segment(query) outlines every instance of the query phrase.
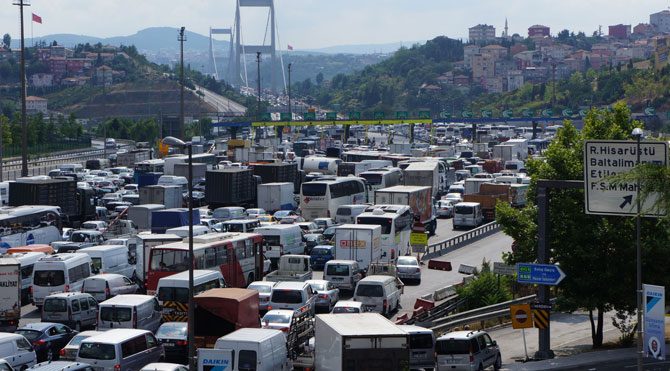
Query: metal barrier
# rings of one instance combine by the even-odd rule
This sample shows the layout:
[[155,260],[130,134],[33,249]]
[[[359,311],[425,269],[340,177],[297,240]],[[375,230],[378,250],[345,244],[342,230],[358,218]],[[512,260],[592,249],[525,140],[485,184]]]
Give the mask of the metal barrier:
[[425,254],[422,256],[422,260],[426,260],[446,254],[470,243],[488,236],[500,230],[500,225],[496,222],[491,222],[454,237],[438,243],[427,246]]

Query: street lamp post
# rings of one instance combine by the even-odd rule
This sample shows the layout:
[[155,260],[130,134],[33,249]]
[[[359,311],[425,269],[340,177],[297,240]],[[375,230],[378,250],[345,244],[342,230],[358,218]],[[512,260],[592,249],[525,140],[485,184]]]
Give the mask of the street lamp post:
[[186,39],[184,34],[185,30],[185,27],[181,27],[179,33],[178,40],[180,43],[180,120],[179,124],[180,126],[180,130],[179,134],[181,138],[185,138],[185,132],[184,101],[184,59],[183,44]]
[[161,141],[165,145],[180,147],[188,150],[188,220],[189,226],[188,231],[189,271],[188,312],[187,326],[188,336],[188,361],[190,370],[196,370],[195,357],[194,321],[194,304],[193,300],[194,292],[194,267],[195,263],[193,247],[193,199],[192,194],[193,184],[192,161],[192,143],[183,141],[177,138],[171,136],[167,136]]
[[289,121],[292,121],[292,114],[291,95],[291,71],[292,63],[289,63],[288,66],[288,107],[289,117]]
[[[642,275],[641,230],[641,207],[640,192],[641,182],[638,176],[636,184],[636,209],[637,213],[636,218],[636,262],[637,280],[636,284],[637,292],[637,334],[638,338],[637,345],[637,370],[642,371],[643,369],[644,344],[643,321],[643,302]],[[643,130],[640,128],[634,128],[631,135],[636,138],[636,167],[640,165],[640,159],[641,141],[643,134]]]

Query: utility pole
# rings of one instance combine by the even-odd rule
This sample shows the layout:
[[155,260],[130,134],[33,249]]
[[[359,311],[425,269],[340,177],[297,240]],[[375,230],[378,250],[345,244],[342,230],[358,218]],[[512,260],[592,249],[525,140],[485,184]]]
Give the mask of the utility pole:
[[180,61],[181,59],[180,68],[180,129],[180,138],[185,139],[185,130],[184,107],[184,53],[183,44],[186,39],[184,34],[185,30],[185,26],[182,26],[179,33],[178,40],[180,43]]
[[289,118],[289,122],[292,121],[292,114],[291,95],[291,71],[292,63],[289,63],[288,66],[288,106]]
[[20,32],[21,40],[20,63],[21,96],[21,115],[22,137],[21,143],[22,145],[21,153],[22,161],[22,168],[21,173],[22,177],[28,176],[28,164],[27,141],[27,129],[26,106],[26,90],[25,67],[25,54],[24,31],[24,25],[23,8],[31,5],[27,3],[27,0],[16,0],[13,4],[19,6],[20,12]]
[[257,102],[257,116],[259,120],[261,116],[261,78],[260,71],[261,53],[262,52],[258,51],[256,57],[257,55],[257,93],[258,97]]
[[555,73],[556,69],[556,63],[552,63],[552,99],[551,101],[552,105],[552,109],[555,105],[556,87]]

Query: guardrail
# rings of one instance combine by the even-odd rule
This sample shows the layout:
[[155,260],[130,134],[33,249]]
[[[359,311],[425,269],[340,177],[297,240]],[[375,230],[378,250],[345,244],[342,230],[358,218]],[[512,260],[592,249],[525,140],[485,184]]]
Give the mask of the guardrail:
[[422,256],[422,260],[426,260],[446,254],[463,246],[470,243],[488,236],[498,231],[501,228],[497,222],[490,222],[467,232],[438,243],[427,246],[425,254]]
[[479,308],[445,317],[439,320],[436,320],[429,324],[431,328],[436,334],[438,336],[446,332],[455,327],[471,323],[504,317],[509,315],[509,305],[528,303],[533,301],[536,299],[536,295],[528,296],[489,306]]

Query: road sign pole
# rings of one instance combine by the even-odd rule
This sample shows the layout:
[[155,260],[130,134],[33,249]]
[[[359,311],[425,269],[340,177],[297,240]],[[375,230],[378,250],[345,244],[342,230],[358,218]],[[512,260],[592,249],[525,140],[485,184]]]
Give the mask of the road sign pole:
[[[548,190],[544,187],[538,187],[537,193],[538,215],[538,263],[543,264],[549,264],[549,227],[548,229],[549,216]],[[548,323],[546,329],[539,329],[538,338],[538,349],[533,358],[540,359],[550,359],[554,358],[554,353],[551,349],[550,344],[550,327]],[[539,285],[538,292],[538,298],[540,303],[549,304],[550,297],[548,285]]]
[[[638,177],[636,185],[636,209],[637,213],[636,220],[636,254],[637,298],[637,333],[638,337],[637,350],[637,371],[643,371],[644,343],[644,330],[642,325],[643,321],[643,290],[642,285],[641,242],[641,208],[640,191],[641,183]],[[636,142],[637,146],[636,151],[636,166],[640,166],[640,159],[641,141],[642,133],[640,132],[636,137]],[[638,133],[635,129],[632,134]]]
[[527,348],[526,337],[525,333],[525,329],[526,328],[522,329],[522,333],[523,339],[524,349],[525,357],[524,361],[528,361],[529,360]]

